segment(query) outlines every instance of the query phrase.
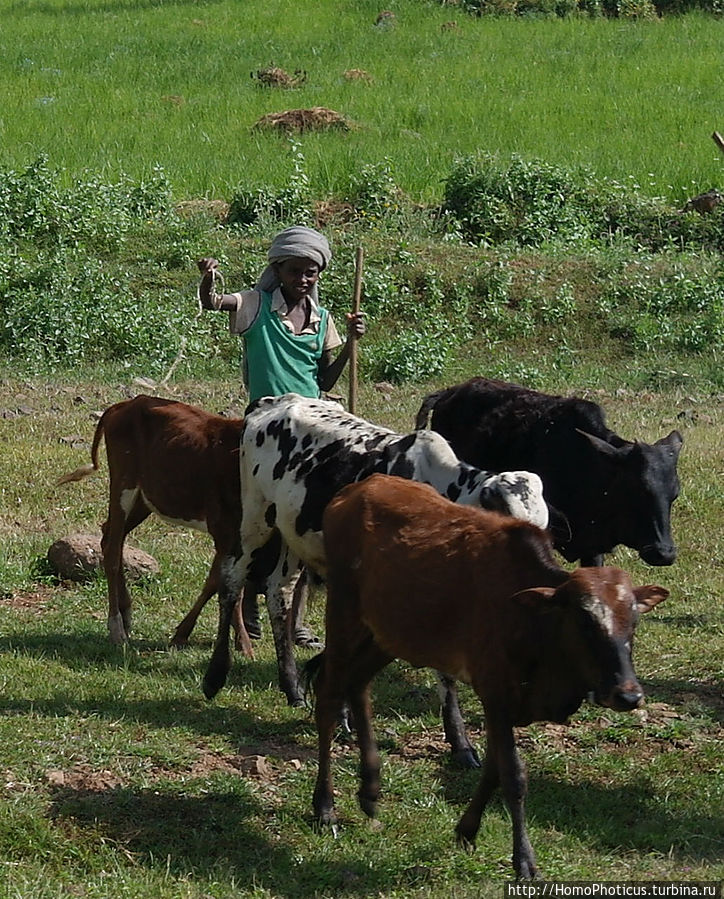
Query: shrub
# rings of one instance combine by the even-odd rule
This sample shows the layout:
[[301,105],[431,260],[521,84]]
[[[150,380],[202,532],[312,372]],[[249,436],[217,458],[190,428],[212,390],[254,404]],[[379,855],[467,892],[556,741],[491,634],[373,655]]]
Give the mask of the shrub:
[[455,218],[465,239],[484,245],[508,243],[520,246],[538,246],[550,242],[609,244],[613,241],[623,239],[638,247],[657,251],[671,248],[724,251],[724,203],[707,215],[673,209],[660,198],[644,195],[635,182],[598,181],[583,170],[570,171],[536,160],[527,161],[515,155],[507,164],[488,153],[458,159],[445,183],[443,211]]
[[600,308],[607,318],[610,332],[636,350],[672,349],[688,352],[699,352],[720,346],[724,338],[724,272],[689,271],[683,263],[675,262],[667,269],[659,272],[646,265],[632,274],[626,273],[603,294]]
[[438,333],[427,332],[410,329],[405,329],[388,338],[368,346],[363,357],[364,370],[370,378],[399,384],[409,381],[422,381],[427,380],[441,373],[449,360],[454,345],[450,339]]
[[527,161],[516,155],[506,167],[489,153],[458,160],[446,182],[444,198],[444,209],[455,215],[467,238],[485,244],[512,241],[522,245],[536,246],[553,239],[575,239],[588,234],[585,198],[581,176],[539,160]]
[[255,224],[283,223],[294,224],[312,224],[312,197],[309,180],[306,170],[306,161],[299,143],[290,138],[292,157],[292,170],[286,186],[278,190],[266,187],[251,188],[239,187],[232,197],[227,219],[229,223],[244,226]]

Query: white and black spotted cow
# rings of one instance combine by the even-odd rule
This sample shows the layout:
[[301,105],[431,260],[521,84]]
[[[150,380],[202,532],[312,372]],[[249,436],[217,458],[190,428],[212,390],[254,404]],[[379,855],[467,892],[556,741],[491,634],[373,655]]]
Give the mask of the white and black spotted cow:
[[[224,684],[230,665],[229,631],[233,602],[248,575],[267,582],[267,601],[275,642],[281,688],[293,706],[302,703],[289,628],[289,587],[301,565],[306,565],[324,579],[326,564],[322,534],[322,515],[328,503],[341,488],[378,472],[426,483],[454,502],[495,510],[546,527],[549,518],[539,476],[526,472],[487,473],[458,460],[444,438],[432,431],[418,431],[402,436],[347,413],[339,404],[289,395],[258,400],[246,412],[240,455],[242,503],[241,547],[236,558],[226,564],[219,596],[221,621],[213,655],[203,683],[204,694],[211,699]],[[452,681],[445,683],[444,709],[448,739],[466,755],[472,752],[461,723],[456,727],[464,736],[455,737],[457,705]]]

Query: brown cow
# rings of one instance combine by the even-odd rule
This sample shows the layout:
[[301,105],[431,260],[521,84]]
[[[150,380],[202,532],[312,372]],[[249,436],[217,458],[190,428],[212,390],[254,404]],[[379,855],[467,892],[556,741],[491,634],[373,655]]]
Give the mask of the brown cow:
[[657,586],[633,587],[627,573],[615,568],[580,568],[570,573],[555,564],[548,534],[530,523],[450,502],[427,485],[378,474],[342,490],[326,508],[323,524],[328,573],[325,651],[308,662],[308,675],[314,678],[319,746],[319,770],[313,798],[314,811],[321,823],[335,823],[329,748],[340,711],[347,700],[357,728],[361,757],[359,802],[366,815],[375,815],[380,788],[380,764],[371,724],[370,683],[374,675],[396,657],[415,665],[435,668],[472,685],[484,705],[488,752],[479,786],[456,829],[459,844],[473,846],[483,810],[500,783],[513,820],[513,865],[518,878],[537,877],[536,859],[525,829],[524,803],[528,780],[515,744],[513,728],[540,721],[564,722],[591,692],[598,703],[618,711],[638,707],[644,696],[633,669],[631,645],[637,617],[665,599],[669,591]]
[[[107,579],[109,608],[108,629],[112,643],[126,643],[131,627],[131,598],[126,585],[122,561],[123,545],[127,535],[154,512],[167,521],[208,532],[213,539],[215,554],[201,593],[189,613],[177,627],[171,643],[177,646],[185,645],[203,607],[218,590],[223,558],[239,551],[240,509],[239,443],[243,420],[212,415],[197,407],[157,397],[140,395],[109,407],[98,422],[91,447],[91,463],[59,478],[59,484],[80,479],[98,470],[98,452],[101,439],[105,436],[110,481],[108,517],[102,527],[103,565]],[[250,641],[237,604],[234,618],[237,646],[247,657],[254,657]]]

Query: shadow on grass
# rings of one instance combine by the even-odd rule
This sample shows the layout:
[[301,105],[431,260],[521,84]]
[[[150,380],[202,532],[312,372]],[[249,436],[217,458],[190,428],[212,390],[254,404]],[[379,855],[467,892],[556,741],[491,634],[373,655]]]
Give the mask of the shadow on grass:
[[674,707],[687,705],[693,702],[707,710],[718,723],[724,724],[724,692],[721,685],[699,681],[683,680],[646,679],[643,683],[648,701],[656,700],[663,701]]
[[168,874],[185,881],[191,872],[195,879],[206,878],[217,883],[223,878],[235,884],[238,891],[253,883],[276,895],[301,899],[325,894],[368,895],[384,894],[394,884],[395,874],[373,869],[361,862],[357,845],[342,850],[337,843],[337,859],[321,853],[302,860],[297,852],[272,836],[277,826],[272,812],[248,793],[246,785],[241,781],[234,791],[211,791],[198,798],[179,792],[124,788],[102,791],[76,790],[60,787],[52,795],[50,816],[58,826],[72,821],[74,829],[88,829],[92,839],[97,839],[99,829],[104,839],[120,847],[134,862],[164,877]]
[[[678,808],[673,801],[668,801],[645,782],[632,784],[604,786],[588,781],[574,784],[562,782],[551,776],[537,774],[531,777],[526,805],[528,824],[570,834],[584,843],[602,851],[634,851],[638,853],[659,853],[682,859],[719,862],[724,843],[724,818],[712,804],[696,801],[696,797],[680,801]],[[460,805],[461,816],[479,781],[480,772],[459,770],[448,766],[439,773],[447,801]],[[497,791],[489,808],[501,809],[504,803],[501,792]]]
[[[179,676],[185,679],[198,666],[199,682],[211,657],[212,645],[200,643],[188,648],[175,649],[163,640],[132,639],[127,645],[116,645],[95,633],[77,631],[69,633],[14,633],[0,636],[0,653],[15,652],[29,657],[57,660],[72,671],[86,672],[101,667],[117,670],[124,670],[135,675],[157,675],[162,672],[165,677]],[[226,686],[233,684],[236,678],[241,677],[243,683],[268,683],[277,679],[276,662],[260,660],[249,661],[232,649],[232,668]],[[176,670],[160,666],[159,659],[178,658],[180,663]],[[199,651],[205,653],[200,659]]]

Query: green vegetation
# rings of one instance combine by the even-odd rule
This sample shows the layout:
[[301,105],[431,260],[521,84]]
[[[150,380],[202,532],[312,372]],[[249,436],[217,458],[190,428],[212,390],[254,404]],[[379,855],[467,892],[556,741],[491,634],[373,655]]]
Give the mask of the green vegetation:
[[[719,183],[723,158],[709,137],[721,124],[721,52],[724,18],[698,14],[647,21],[589,18],[556,19],[473,17],[456,7],[410,0],[385,6],[396,14],[391,26],[374,25],[382,4],[368,0],[351,3],[310,0],[304,4],[225,0],[171,3],[160,0],[30,0],[14,3],[0,33],[0,163],[20,170],[44,153],[71,180],[87,169],[112,180],[124,173],[140,180],[160,165],[168,173],[176,197],[229,198],[236,190],[286,186],[293,163],[289,146],[277,135],[252,130],[260,116],[292,108],[322,106],[336,110],[358,125],[349,132],[306,133],[302,139],[314,196],[342,196],[362,165],[393,159],[395,182],[414,199],[435,203],[456,158],[484,150],[539,159],[564,167],[589,166],[599,177],[640,184],[646,194],[665,196],[673,206]],[[296,91],[262,87],[249,73],[271,65],[307,71],[306,81]],[[366,72],[372,81],[344,78],[351,68]]]
[[[215,629],[213,609],[205,611],[189,650],[172,654],[165,643],[202,583],[212,553],[208,537],[150,520],[131,539],[158,558],[162,574],[132,587],[136,605],[134,641],[123,650],[107,642],[105,582],[58,583],[47,566],[47,548],[60,535],[97,530],[105,514],[106,474],[58,489],[56,477],[86,461],[96,412],[144,388],[226,414],[242,415],[238,340],[227,335],[224,315],[196,315],[196,258],[215,255],[230,290],[253,284],[272,234],[292,220],[324,227],[335,255],[321,282],[325,301],[340,320],[350,305],[355,247],[365,248],[364,297],[369,326],[361,351],[360,414],[375,422],[408,431],[425,392],[482,373],[558,392],[584,394],[602,403],[619,434],[653,441],[677,426],[685,437],[673,526],[681,554],[673,568],[652,571],[625,549],[611,558],[641,583],[656,580],[671,589],[671,598],[640,624],[635,660],[650,704],[628,717],[584,706],[567,727],[533,726],[518,734],[530,772],[529,829],[546,877],[557,880],[721,880],[724,876],[722,651],[724,647],[721,448],[723,440],[724,203],[705,215],[685,208],[685,200],[720,184],[724,159],[709,137],[720,122],[722,18],[698,13],[677,18],[680,4],[632,0],[605,2],[392,3],[393,17],[376,26],[379,3],[126,0],[28,0],[10,5],[0,35],[0,407],[0,707],[0,899],[59,897],[446,897],[498,896],[510,874],[510,822],[501,802],[492,804],[473,854],[456,850],[451,833],[478,777],[447,765],[432,674],[397,665],[378,679],[375,696],[385,791],[379,829],[364,821],[355,801],[356,747],[340,733],[336,750],[340,837],[318,832],[310,815],[316,744],[312,720],[282,700],[268,627],[254,663],[236,662],[229,689],[207,704],[199,688]],[[265,113],[315,105],[335,109],[355,124],[351,129],[277,136],[251,127]],[[248,74],[271,65],[307,72],[294,90],[264,87]],[[474,740],[482,742],[481,710],[469,690],[462,697]],[[321,629],[324,597],[319,593],[311,619]]]
[[[718,358],[724,332],[724,275],[720,253],[724,240],[724,203],[707,216],[656,205],[637,194],[624,195],[619,186],[515,156],[506,168],[495,157],[481,156],[461,161],[448,178],[442,206],[423,209],[411,203],[394,182],[387,162],[365,167],[350,183],[349,202],[332,210],[327,224],[338,258],[324,278],[324,301],[341,317],[349,306],[354,242],[366,246],[365,306],[370,326],[361,372],[368,380],[401,383],[452,375],[462,365],[486,352],[486,371],[540,385],[576,370],[577,384],[649,384],[663,368],[716,390],[724,382]],[[224,335],[222,317],[196,315],[194,295],[197,276],[194,260],[210,252],[220,258],[230,286],[253,284],[272,233],[286,222],[314,221],[319,211],[309,192],[301,149],[296,145],[295,171],[284,189],[234,197],[222,222],[213,203],[174,204],[166,175],[159,169],[140,182],[85,177],[68,188],[43,159],[23,171],[0,171],[0,352],[16,366],[33,374],[66,365],[143,364],[145,375],[159,379],[175,363],[179,374],[214,375],[238,364],[239,342]],[[631,367],[631,356],[652,353]],[[537,358],[535,367],[525,365],[525,356]]]

